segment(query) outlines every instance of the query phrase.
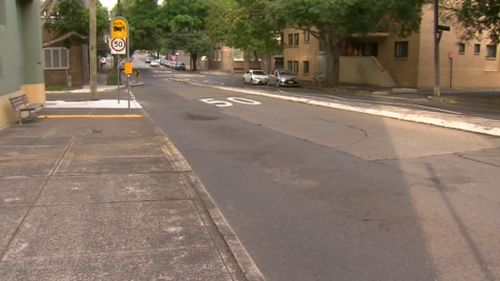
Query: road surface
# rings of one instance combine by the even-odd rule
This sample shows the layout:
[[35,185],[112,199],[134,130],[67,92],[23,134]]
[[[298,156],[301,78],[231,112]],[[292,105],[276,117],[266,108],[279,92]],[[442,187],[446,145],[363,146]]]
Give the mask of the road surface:
[[[161,68],[140,72],[145,85],[134,89],[135,96],[154,120],[173,140],[195,170],[268,281],[363,280],[500,280],[500,139],[448,129],[356,113],[211,89],[170,81],[171,73]],[[191,73],[176,73],[177,77],[187,76]]]

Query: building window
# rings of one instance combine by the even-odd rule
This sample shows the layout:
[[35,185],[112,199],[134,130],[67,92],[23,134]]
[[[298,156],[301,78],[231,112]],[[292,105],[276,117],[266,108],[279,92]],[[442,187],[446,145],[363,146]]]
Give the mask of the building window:
[[297,61],[293,61],[293,71],[294,73],[298,73],[299,69],[299,62]]
[[303,61],[303,74],[309,74],[309,61]]
[[492,59],[497,57],[497,45],[487,45],[486,48],[486,58],[488,58]]
[[237,62],[241,62],[244,61],[244,52],[240,49],[233,49],[233,61]]
[[466,50],[465,45],[465,43],[459,43],[458,46],[458,53],[462,55],[466,54],[465,53],[465,48]]
[[311,33],[309,30],[305,30],[307,31],[304,31],[304,43],[306,44],[310,43],[310,39]]
[[293,45],[293,34],[288,34],[288,47],[292,47]]
[[56,69],[69,69],[70,67],[69,56],[69,50],[66,48],[58,47],[54,47],[56,48],[44,48],[45,62],[45,69],[53,70]]
[[295,33],[294,36],[294,46],[297,47],[299,46],[299,39],[300,41],[299,37],[299,33]]
[[408,41],[398,41],[400,42],[395,42],[395,57],[398,58],[407,58],[408,56]]
[[291,61],[287,61],[288,70],[291,72],[293,72],[293,62]]
[[218,48],[215,48],[214,55],[214,61],[218,62],[222,61],[222,51],[220,47],[216,47]]
[[480,55],[481,47],[481,45],[479,44],[475,44],[474,47],[474,54],[476,55]]

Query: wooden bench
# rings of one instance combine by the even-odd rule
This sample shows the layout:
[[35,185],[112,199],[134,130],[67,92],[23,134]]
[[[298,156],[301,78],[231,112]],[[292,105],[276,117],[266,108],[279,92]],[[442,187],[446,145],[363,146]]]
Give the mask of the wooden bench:
[[24,112],[28,112],[28,120],[32,120],[34,113],[35,113],[43,108],[43,104],[35,103],[29,103],[27,96],[23,94],[23,95],[11,97],[9,99],[14,109],[18,112],[19,112],[19,124],[22,124],[23,114]]

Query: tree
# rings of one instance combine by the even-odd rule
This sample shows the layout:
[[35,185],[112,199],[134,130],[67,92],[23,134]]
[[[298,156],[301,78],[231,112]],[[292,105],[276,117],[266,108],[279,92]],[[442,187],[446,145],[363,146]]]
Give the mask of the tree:
[[443,3],[448,10],[452,10],[458,21],[464,28],[464,39],[472,39],[485,33],[489,36],[493,43],[500,43],[500,2],[497,0],[463,0],[459,1],[455,0],[448,0]]
[[207,28],[207,22],[209,14],[209,9],[206,1],[198,0],[169,0],[162,6],[162,14],[166,20],[164,28],[169,29],[167,33],[169,38],[166,42],[171,49],[181,49],[187,51],[191,56],[192,70],[197,71],[197,59],[200,54],[209,50],[212,45],[212,42],[208,35]]
[[223,37],[221,42],[233,47],[254,52],[254,58],[259,54],[270,55],[275,53],[280,48],[275,36],[281,32],[277,31],[273,20],[267,16],[267,12],[270,2],[266,0],[237,0],[230,4],[224,17],[225,24],[222,28]]
[[418,29],[421,18],[421,10],[424,0],[407,1],[402,0],[280,0],[274,0],[270,5],[270,16],[275,19],[278,25],[282,27],[292,27],[310,31],[312,35],[318,39],[326,54],[326,86],[336,86],[339,82],[339,64],[342,47],[346,40],[353,35],[365,35],[379,30],[383,28],[388,28],[402,35],[406,35]]
[[132,52],[137,49],[155,50],[159,52],[161,40],[164,35],[164,31],[161,27],[161,23],[159,11],[158,0],[122,0],[123,15],[129,23],[130,48]]
[[[78,42],[88,40],[89,30],[89,10],[83,5],[82,0],[58,0],[56,4],[56,1],[46,2],[52,12],[45,15],[47,19],[44,26],[55,34],[56,38],[43,44],[45,46],[51,45],[61,41],[65,41],[67,46],[76,41]],[[96,4],[97,14],[97,21],[96,28],[98,32],[100,32],[109,28],[109,23],[107,11],[98,0]]]
[[271,55],[276,53],[279,48],[279,43],[276,39],[280,32],[276,28],[272,19],[266,15],[270,1],[266,0],[212,0],[210,6],[208,24],[208,34],[212,41],[217,43],[221,43],[228,46],[244,50],[247,55],[252,51],[255,59],[260,55],[267,55],[269,60]]

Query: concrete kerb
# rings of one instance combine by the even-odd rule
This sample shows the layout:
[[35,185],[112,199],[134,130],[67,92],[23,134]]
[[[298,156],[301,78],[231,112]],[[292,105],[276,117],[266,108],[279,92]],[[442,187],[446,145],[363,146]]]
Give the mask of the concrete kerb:
[[267,97],[301,103],[324,107],[368,114],[396,119],[400,120],[426,124],[453,129],[499,137],[500,137],[500,124],[493,126],[487,124],[493,122],[500,123],[500,122],[483,118],[473,117],[461,118],[470,120],[469,122],[462,120],[451,120],[447,118],[458,118],[451,115],[447,115],[443,113],[436,113],[397,108],[389,106],[383,106],[387,109],[377,109],[359,106],[348,105],[339,103],[323,101],[307,98],[268,93],[251,90],[228,87],[203,84],[184,79],[170,79],[174,81],[185,82],[194,85],[247,94]]
[[[219,248],[219,253],[231,275],[231,278],[236,281],[265,281],[265,278],[234,231],[229,224],[204,186],[196,175],[187,161],[180,152],[170,140],[166,133],[157,126],[147,112],[142,109],[142,112],[146,119],[153,127],[158,136],[157,141],[161,146],[165,156],[174,161],[174,166],[180,171],[189,172],[189,175],[184,175],[186,181],[192,190],[193,195],[199,198],[204,208],[200,209],[197,205],[198,212],[211,231],[210,235],[217,246]],[[230,266],[235,260],[238,266]],[[226,251],[220,251],[226,248]]]

